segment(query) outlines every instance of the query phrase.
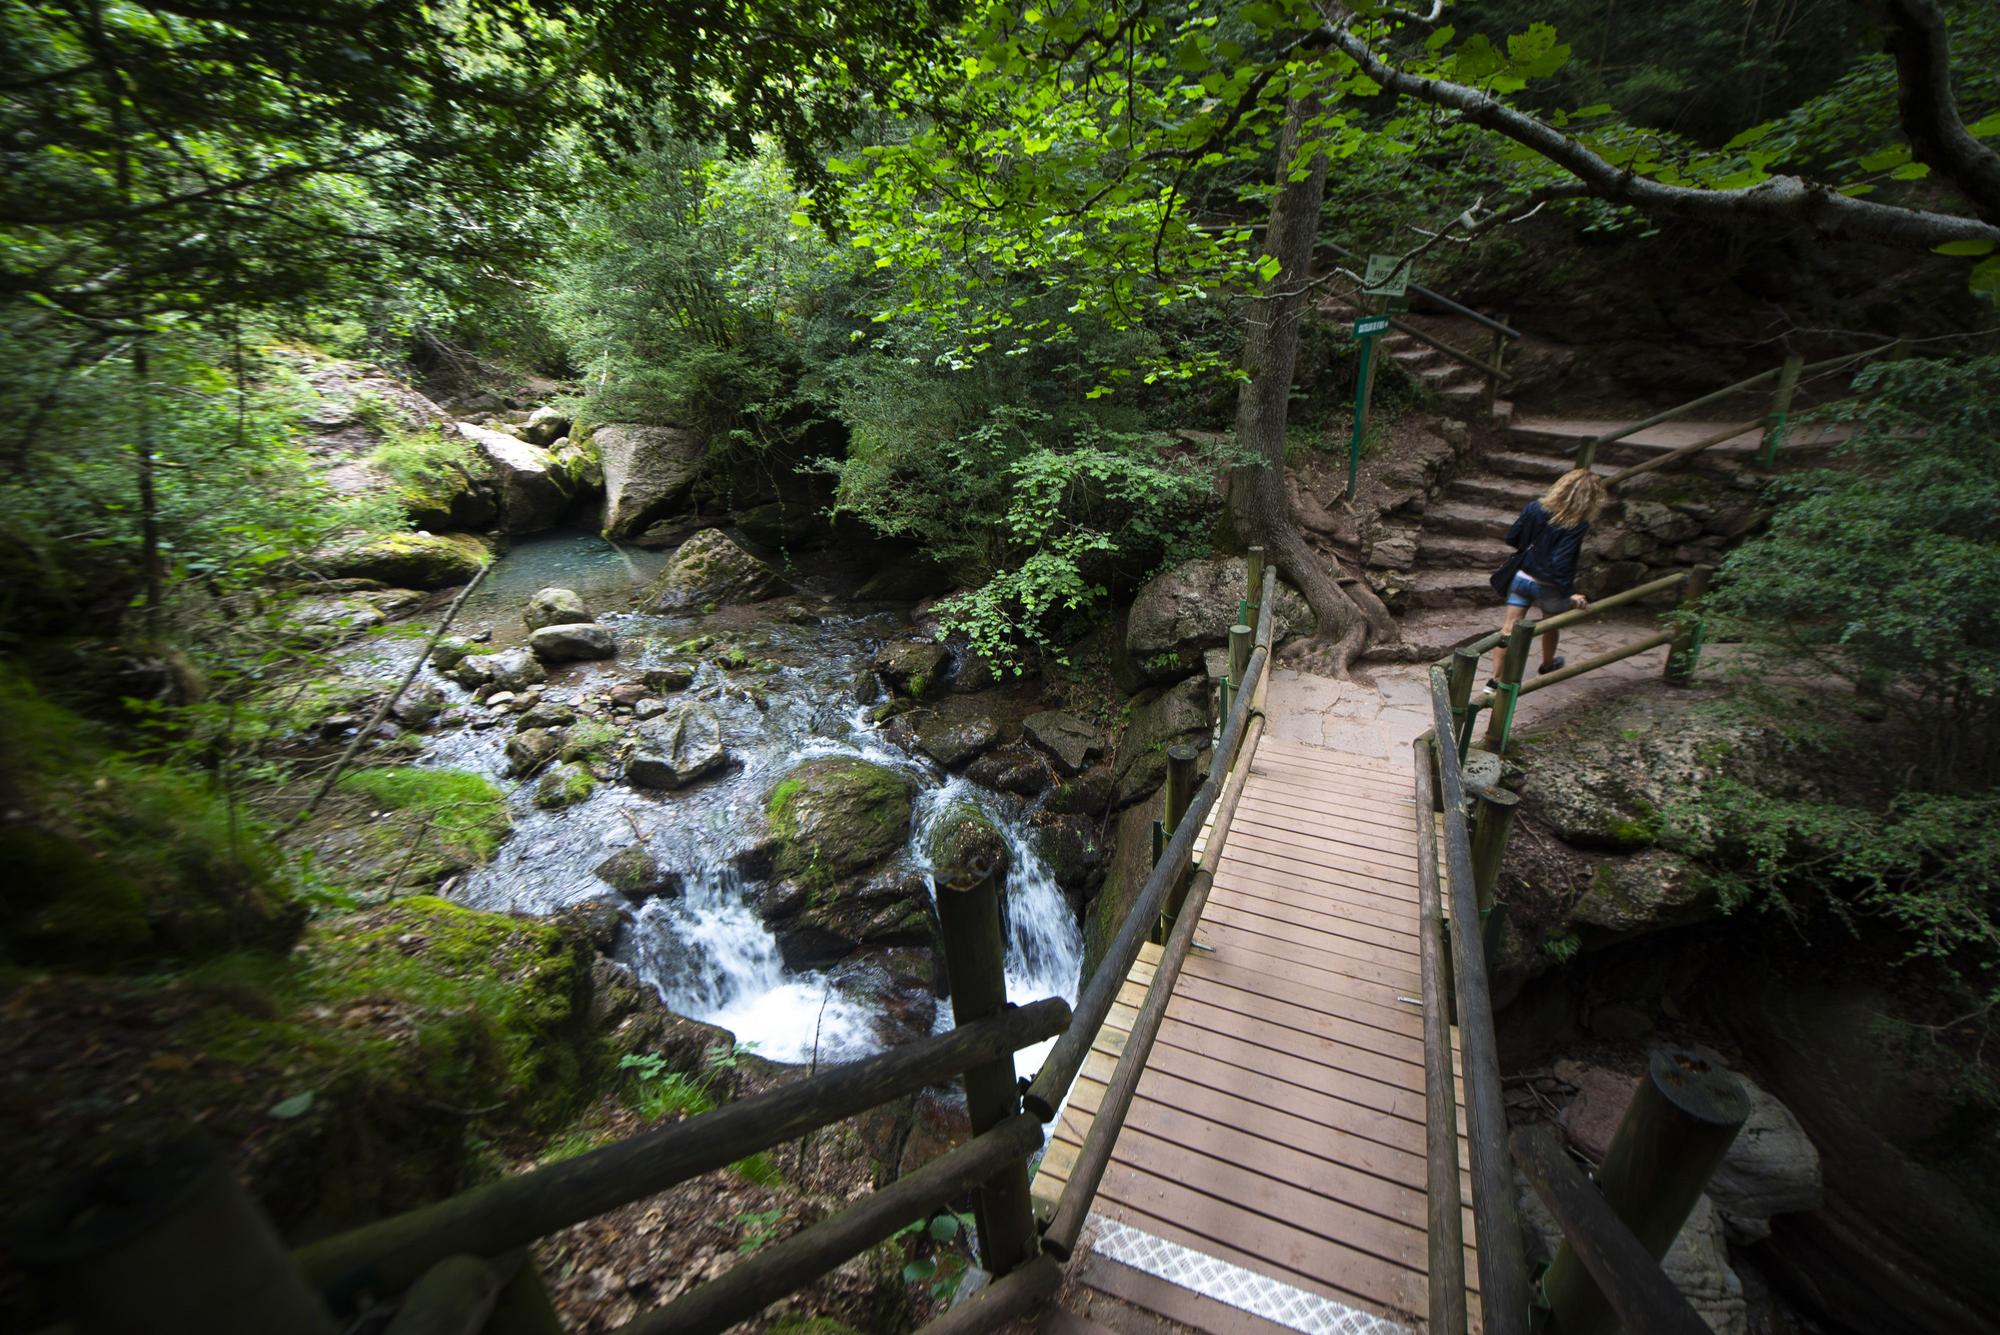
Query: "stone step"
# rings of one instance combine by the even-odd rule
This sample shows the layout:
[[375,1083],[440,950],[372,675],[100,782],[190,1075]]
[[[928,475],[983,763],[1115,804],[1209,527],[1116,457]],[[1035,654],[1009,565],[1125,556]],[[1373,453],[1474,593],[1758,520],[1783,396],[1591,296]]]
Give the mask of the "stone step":
[[1485,535],[1476,535],[1426,530],[1420,539],[1417,554],[1419,563],[1424,566],[1484,565],[1488,572],[1503,564],[1514,552],[1503,540],[1506,524],[1497,529],[1488,529]]
[[1397,619],[1405,643],[1422,646],[1433,659],[1445,657],[1455,648],[1498,629],[1503,615],[1500,602],[1488,586],[1483,600],[1408,611]]
[[[1541,482],[1544,487],[1571,467],[1571,461],[1563,457],[1540,454],[1504,451],[1486,455],[1482,461],[1488,472],[1518,479],[1533,479]],[[1600,464],[1595,471],[1606,474],[1616,471],[1616,467],[1607,467]]]
[[1546,484],[1538,480],[1487,473],[1480,473],[1453,479],[1445,488],[1444,499],[1450,503],[1505,509],[1510,513],[1516,513],[1529,501],[1538,498],[1546,489]]
[[[1623,424],[1605,420],[1526,417],[1516,419],[1508,429],[1508,447],[1517,452],[1573,457],[1584,443]],[[1696,443],[1732,424],[1712,421],[1671,421],[1599,447],[1596,456],[1598,462],[1637,463]],[[1788,433],[1781,458],[1794,455],[1819,456],[1840,443],[1847,433],[1844,428],[1798,427]],[[1738,434],[1704,451],[1702,455],[1741,465],[1761,455],[1764,431],[1758,428]]]
[[1404,606],[1413,609],[1432,609],[1484,604],[1491,605],[1499,601],[1489,582],[1493,567],[1469,566],[1422,570],[1405,583]]
[[1451,533],[1477,537],[1504,534],[1518,516],[1521,506],[1534,497],[1531,493],[1518,504],[1480,504],[1448,499],[1432,503],[1424,512],[1422,525],[1425,530],[1440,533]]

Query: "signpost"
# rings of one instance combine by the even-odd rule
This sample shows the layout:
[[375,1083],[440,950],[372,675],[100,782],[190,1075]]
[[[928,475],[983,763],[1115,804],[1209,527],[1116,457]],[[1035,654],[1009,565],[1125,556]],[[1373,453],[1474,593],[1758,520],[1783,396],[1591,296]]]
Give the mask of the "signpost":
[[1379,299],[1383,310],[1394,313],[1408,310],[1408,288],[1412,267],[1403,256],[1373,255],[1368,258],[1363,277],[1363,295]]
[[1345,497],[1351,501],[1356,494],[1359,460],[1371,393],[1374,370],[1373,348],[1376,341],[1389,328],[1390,318],[1387,314],[1361,316],[1354,324],[1354,334],[1360,341],[1360,354],[1350,447],[1349,469]]

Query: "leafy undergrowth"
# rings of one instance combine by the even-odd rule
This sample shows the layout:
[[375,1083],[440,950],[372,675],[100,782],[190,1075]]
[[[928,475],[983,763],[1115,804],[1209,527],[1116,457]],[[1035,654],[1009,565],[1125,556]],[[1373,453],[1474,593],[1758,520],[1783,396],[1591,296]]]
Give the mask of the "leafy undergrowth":
[[[534,1251],[567,1331],[606,1332],[726,1271],[752,1254],[838,1211],[875,1186],[871,1118],[818,1132],[553,1235],[537,1245]],[[789,1072],[722,1051],[712,1051],[702,1070],[679,1073],[644,1055],[626,1059],[623,1086],[605,1096],[536,1156],[515,1165],[516,1171],[573,1156],[709,1109],[719,1097],[752,1095],[792,1077]],[[879,1245],[734,1329],[780,1335],[853,1335],[915,1328],[936,1303],[926,1286],[905,1278],[913,1243],[903,1237]]]
[[[0,1170],[11,1184],[4,1225],[19,1228],[26,1209],[87,1166],[137,1145],[195,1133],[233,1145],[245,1181],[288,1237],[324,1232],[439,1197],[495,1171],[494,1144],[556,1125],[594,1089],[597,1069],[587,957],[554,926],[420,898],[315,922],[288,956],[236,953],[173,972],[121,977],[15,972],[0,1003],[0,1103],[14,1112],[21,1133],[0,1138]],[[10,1272],[0,1283],[0,1326],[52,1315]]]
[[505,792],[480,775],[453,770],[396,766],[362,769],[346,776],[293,839],[311,850],[318,871],[365,901],[398,892],[428,891],[456,872],[485,863],[512,828]]

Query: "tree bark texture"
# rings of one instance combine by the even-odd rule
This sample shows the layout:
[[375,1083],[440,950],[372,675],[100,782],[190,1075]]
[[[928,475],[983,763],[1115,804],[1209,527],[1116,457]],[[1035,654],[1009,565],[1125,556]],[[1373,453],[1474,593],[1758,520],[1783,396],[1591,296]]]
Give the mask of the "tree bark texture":
[[1247,377],[1239,391],[1235,430],[1237,445],[1259,461],[1233,470],[1228,498],[1234,527],[1247,543],[1263,543],[1277,567],[1304,596],[1319,624],[1312,650],[1313,665],[1342,675],[1367,646],[1371,635],[1393,639],[1396,626],[1379,601],[1357,581],[1356,589],[1368,593],[1364,603],[1344,590],[1335,572],[1314,552],[1293,520],[1284,474],[1289,403],[1325,189],[1327,166],[1324,154],[1316,154],[1295,179],[1294,160],[1321,103],[1315,93],[1291,101],[1278,149],[1278,185],[1265,235],[1265,253],[1276,259],[1280,268],[1250,305],[1244,343],[1243,368]]

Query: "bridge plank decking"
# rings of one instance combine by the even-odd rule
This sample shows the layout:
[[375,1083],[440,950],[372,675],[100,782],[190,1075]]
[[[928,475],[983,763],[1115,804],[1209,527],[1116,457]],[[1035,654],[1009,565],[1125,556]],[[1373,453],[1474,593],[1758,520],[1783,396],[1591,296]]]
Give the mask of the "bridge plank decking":
[[[1408,761],[1398,764],[1264,738],[1246,758],[1248,779],[1219,853],[1199,845],[1216,876],[1191,953],[1181,973],[1094,1205],[1095,1213],[1202,1255],[1419,1331],[1427,1309],[1425,1118],[1416,846],[1420,828]],[[1137,960],[1082,1069],[1033,1184],[1037,1200],[1051,1206],[1062,1190],[1157,966],[1160,948],[1148,945]],[[1476,1290],[1473,1216],[1463,1208],[1467,1282]],[[1471,1200],[1460,1098],[1461,1198]],[[1477,1328],[1477,1291],[1468,1302]],[[1221,1320],[1202,1329],[1239,1328]]]

